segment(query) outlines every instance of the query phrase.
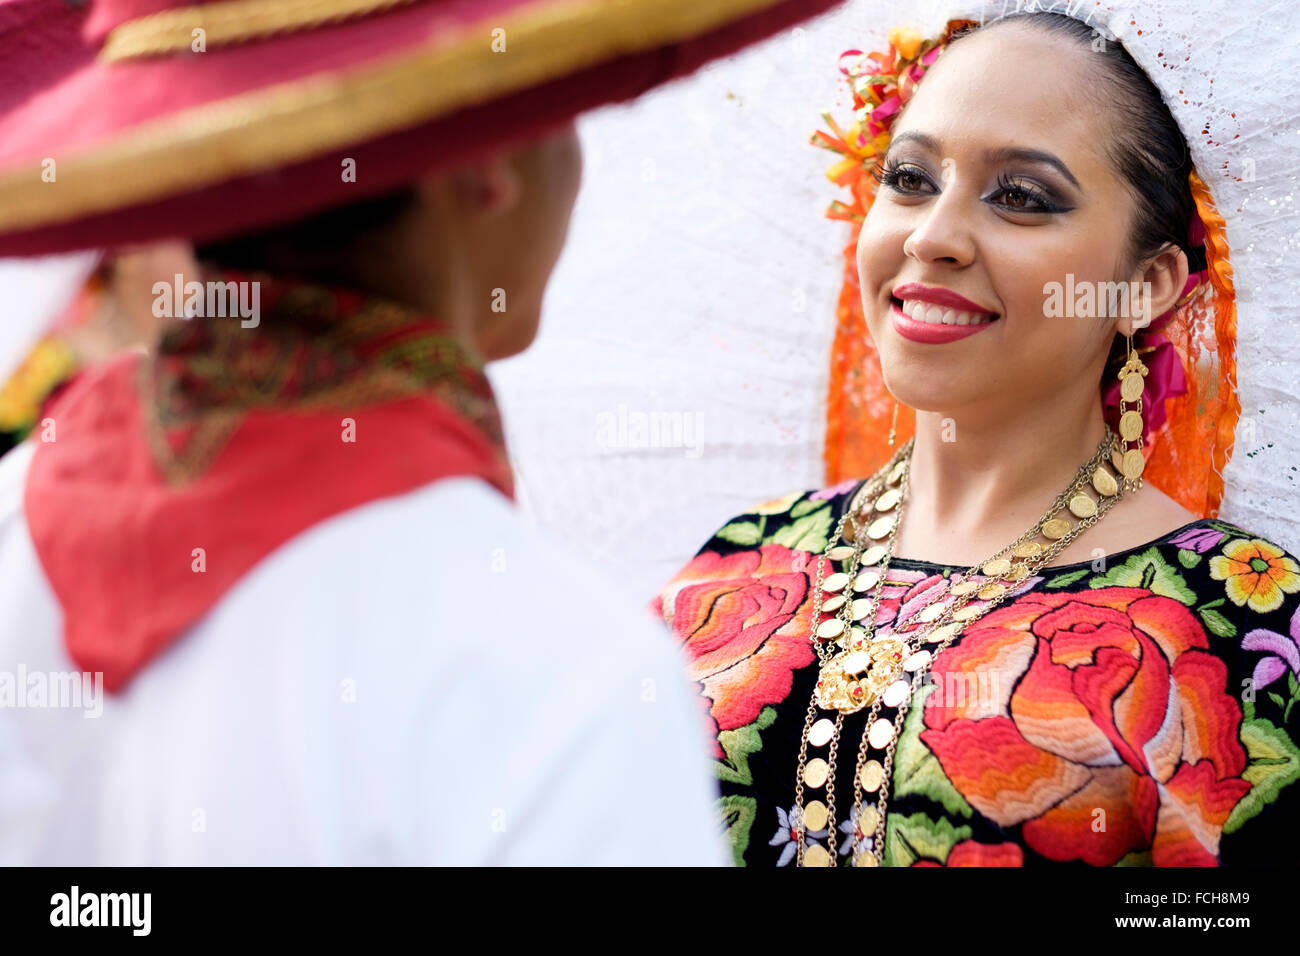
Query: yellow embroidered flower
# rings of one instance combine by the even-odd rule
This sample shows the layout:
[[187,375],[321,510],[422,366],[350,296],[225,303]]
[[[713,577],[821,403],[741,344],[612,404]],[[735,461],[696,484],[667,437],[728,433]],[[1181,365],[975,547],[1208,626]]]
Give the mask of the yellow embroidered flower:
[[1210,558],[1209,569],[1213,579],[1225,581],[1226,596],[1237,606],[1247,605],[1254,611],[1261,613],[1274,610],[1282,604],[1284,593],[1295,593],[1300,590],[1300,566],[1279,548],[1266,540],[1237,538],[1224,545],[1223,554]]

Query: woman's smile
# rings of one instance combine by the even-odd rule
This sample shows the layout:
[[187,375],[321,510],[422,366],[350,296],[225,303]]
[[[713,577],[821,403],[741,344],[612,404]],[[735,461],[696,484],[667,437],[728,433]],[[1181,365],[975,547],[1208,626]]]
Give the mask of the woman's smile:
[[999,317],[995,315],[956,309],[923,301],[919,299],[902,299],[891,297],[891,315],[893,327],[904,338],[924,344],[944,344],[976,334],[993,324]]

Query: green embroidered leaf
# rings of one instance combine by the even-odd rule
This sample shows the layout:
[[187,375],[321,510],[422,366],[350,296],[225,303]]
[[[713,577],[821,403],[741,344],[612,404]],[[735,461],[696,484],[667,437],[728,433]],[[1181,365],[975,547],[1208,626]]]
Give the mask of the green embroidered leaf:
[[757,814],[757,803],[755,798],[735,795],[721,797],[718,803],[725,829],[725,839],[732,848],[735,866],[742,867],[746,865],[744,857],[748,847],[751,829]]
[[818,510],[803,516],[788,524],[771,536],[770,541],[793,550],[801,550],[815,553],[821,551],[826,547],[828,534],[831,528],[831,510],[828,504]]
[[1288,694],[1294,699],[1300,693],[1300,684],[1294,672],[1288,672],[1287,681]]
[[1046,583],[1044,588],[1059,588],[1067,586],[1090,573],[1088,569],[1082,570],[1059,576]]
[[1269,699],[1273,701],[1279,708],[1285,707],[1285,702],[1281,695],[1274,692],[1269,692],[1268,695]]
[[1156,594],[1172,598],[1190,606],[1194,604],[1196,597],[1179,571],[1162,556],[1158,547],[1153,546],[1141,553],[1130,557],[1123,564],[1111,567],[1108,571],[1093,578],[1090,584],[1093,589],[1112,586],[1144,588]]
[[959,842],[971,837],[972,829],[968,826],[955,826],[947,820],[933,820],[921,812],[907,816],[893,814],[887,815],[883,863],[887,866],[909,866],[921,857],[945,863],[953,847]]
[[1115,866],[1120,867],[1148,867],[1153,866],[1152,854],[1150,850],[1144,851],[1135,851],[1128,854],[1116,863]]
[[758,524],[754,522],[734,522],[725,526],[716,533],[716,537],[733,544],[744,546],[752,546],[758,544],[760,540],[760,529]]
[[1200,615],[1207,629],[1216,636],[1223,637],[1235,637],[1237,632],[1236,627],[1226,618],[1216,610],[1202,609]]
[[814,500],[810,498],[806,498],[800,501],[791,509],[789,513],[792,518],[798,518],[826,504],[824,501]]
[[1201,555],[1194,551],[1188,549],[1180,548],[1177,553],[1178,559],[1182,566],[1189,569],[1194,568],[1201,560]]
[[1266,805],[1274,801],[1281,789],[1300,779],[1300,751],[1287,733],[1265,719],[1248,719],[1242,724],[1241,739],[1247,751],[1249,763],[1241,776],[1253,786],[1236,805],[1225,823],[1223,830],[1225,834],[1232,833],[1261,812]]
[[922,741],[919,735],[923,728],[924,701],[938,688],[938,684],[926,683],[914,696],[897,745],[893,775],[895,795],[900,797],[909,794],[918,794],[942,805],[950,814],[971,817],[974,811],[950,781],[937,758]]
[[776,720],[777,712],[773,706],[763,708],[755,721],[740,728],[719,732],[718,740],[726,755],[723,760],[715,761],[716,772],[720,780],[745,785],[752,785],[752,775],[748,765],[748,757],[762,748],[762,743],[760,734]]

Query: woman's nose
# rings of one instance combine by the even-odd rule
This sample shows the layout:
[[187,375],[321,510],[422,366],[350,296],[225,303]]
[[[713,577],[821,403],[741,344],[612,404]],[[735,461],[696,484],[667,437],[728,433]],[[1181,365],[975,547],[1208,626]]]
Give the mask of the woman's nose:
[[963,195],[951,173],[945,168],[945,185],[942,191],[924,205],[912,208],[917,218],[910,234],[904,242],[903,249],[905,254],[922,262],[947,261],[959,265],[966,265],[974,258],[973,215],[969,205],[979,202],[977,198]]

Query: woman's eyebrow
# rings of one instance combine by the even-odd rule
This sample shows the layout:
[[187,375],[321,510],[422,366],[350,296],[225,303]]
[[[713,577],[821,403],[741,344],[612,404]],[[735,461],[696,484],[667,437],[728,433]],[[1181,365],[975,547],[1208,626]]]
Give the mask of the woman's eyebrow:
[[[1082,191],[1082,186],[1063,161],[1053,154],[1043,150],[1021,147],[1002,147],[988,150],[984,154],[987,161],[995,163],[1013,160],[1048,165],[1054,168],[1076,188]],[[900,133],[890,141],[890,152],[896,145],[912,142],[936,154],[942,152],[939,142],[933,136],[917,131],[908,130]]]

